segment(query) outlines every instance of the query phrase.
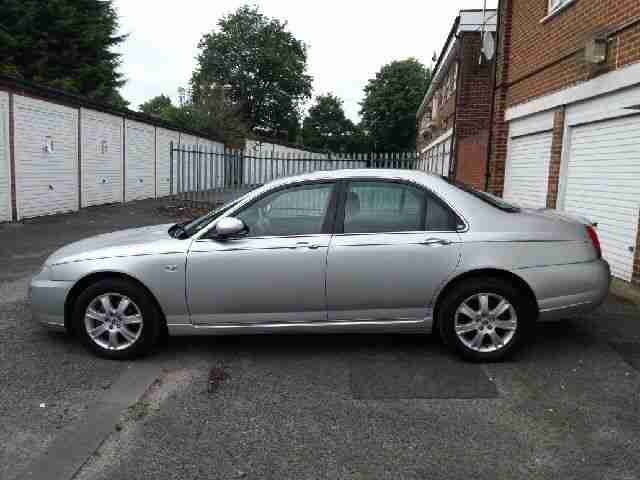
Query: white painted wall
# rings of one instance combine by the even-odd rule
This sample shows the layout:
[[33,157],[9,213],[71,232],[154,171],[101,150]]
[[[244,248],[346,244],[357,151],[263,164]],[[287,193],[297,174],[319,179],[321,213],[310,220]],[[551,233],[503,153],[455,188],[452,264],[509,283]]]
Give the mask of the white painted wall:
[[83,207],[123,201],[123,118],[89,109],[81,108],[81,180],[82,190],[81,203]]
[[285,156],[288,154],[294,155],[311,156],[314,158],[327,158],[327,154],[319,154],[305,150],[267,142],[261,142],[251,139],[247,139],[245,143],[245,155],[268,156],[272,154],[280,156]]
[[9,96],[7,92],[0,92],[0,222],[11,220],[11,198],[10,175],[10,161],[9,138]]
[[[14,100],[16,198],[17,202],[18,219],[75,210],[78,208],[78,113],[76,109],[36,99],[15,95]],[[47,141],[53,144],[53,151],[45,152],[45,146]]]
[[[171,169],[170,160],[171,156],[170,149],[171,142],[174,142],[174,149],[179,141],[179,132],[174,131],[162,128],[156,128],[156,188],[157,196],[161,197],[169,195],[171,191],[170,187]],[[177,178],[176,165],[176,161],[174,158],[173,174],[174,184],[173,193],[176,193]]]
[[155,167],[156,163],[155,154],[156,139],[155,138],[155,127],[147,124],[127,119],[125,122],[125,201],[152,198],[155,196]]

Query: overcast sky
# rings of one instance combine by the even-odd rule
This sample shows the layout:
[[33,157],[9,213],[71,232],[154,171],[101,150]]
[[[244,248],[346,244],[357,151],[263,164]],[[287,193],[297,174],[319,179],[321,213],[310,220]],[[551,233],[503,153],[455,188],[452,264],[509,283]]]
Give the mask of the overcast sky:
[[[116,0],[115,4],[119,14],[122,33],[128,33],[129,37],[119,50],[123,55],[122,71],[128,81],[121,92],[134,109],[148,98],[164,93],[176,100],[178,87],[187,85],[194,67],[198,41],[204,33],[217,28],[217,19],[246,3],[257,4],[265,15],[287,21],[294,35],[308,45],[308,70],[313,79],[314,95],[332,92],[343,100],[346,114],[355,121],[359,120],[359,105],[365,84],[385,63],[414,56],[429,67],[434,50],[439,53],[459,9],[483,9],[483,0],[402,0],[388,1],[354,0],[267,0],[255,2],[228,0],[182,0],[178,1],[136,0]],[[495,8],[498,0],[487,0],[487,8]]]

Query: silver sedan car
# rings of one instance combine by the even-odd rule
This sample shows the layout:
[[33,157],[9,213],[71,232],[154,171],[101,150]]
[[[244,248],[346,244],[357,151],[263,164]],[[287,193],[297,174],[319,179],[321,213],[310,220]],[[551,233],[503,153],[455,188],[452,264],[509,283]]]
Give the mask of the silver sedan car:
[[607,295],[610,276],[609,266],[602,258],[597,234],[590,224],[553,211],[523,210],[491,195],[422,172],[403,170],[341,170],[290,177],[267,184],[190,223],[144,227],[96,236],[65,246],[51,255],[30,283],[33,314],[45,325],[75,334],[95,354],[114,359],[130,358],[148,352],[162,335],[199,335],[318,332],[437,332],[451,348],[470,361],[500,360],[526,341],[536,322],[556,320],[595,309]]

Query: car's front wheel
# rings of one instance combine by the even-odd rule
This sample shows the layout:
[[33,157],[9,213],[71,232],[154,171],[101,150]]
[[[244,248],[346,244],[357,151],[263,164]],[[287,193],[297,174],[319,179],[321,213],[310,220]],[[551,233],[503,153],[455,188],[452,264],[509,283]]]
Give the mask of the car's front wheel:
[[73,315],[74,328],[87,348],[99,356],[111,359],[130,359],[147,353],[158,341],[161,331],[160,315],[155,304],[146,291],[134,283],[123,279],[103,279],[91,285],[80,294],[76,302]]
[[439,310],[438,326],[443,340],[463,357],[473,361],[497,361],[505,358],[519,347],[529,335],[535,318],[535,304],[519,288],[508,282],[498,278],[483,279],[477,278],[465,281],[455,287],[445,298]]

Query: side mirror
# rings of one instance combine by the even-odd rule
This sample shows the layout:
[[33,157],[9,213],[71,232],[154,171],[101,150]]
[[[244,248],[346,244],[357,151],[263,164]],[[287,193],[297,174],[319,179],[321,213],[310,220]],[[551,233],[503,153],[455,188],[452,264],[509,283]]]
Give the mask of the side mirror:
[[243,233],[247,230],[246,226],[243,221],[237,218],[233,217],[226,217],[221,219],[216,223],[215,228],[215,234],[217,238],[226,238],[238,235]]

